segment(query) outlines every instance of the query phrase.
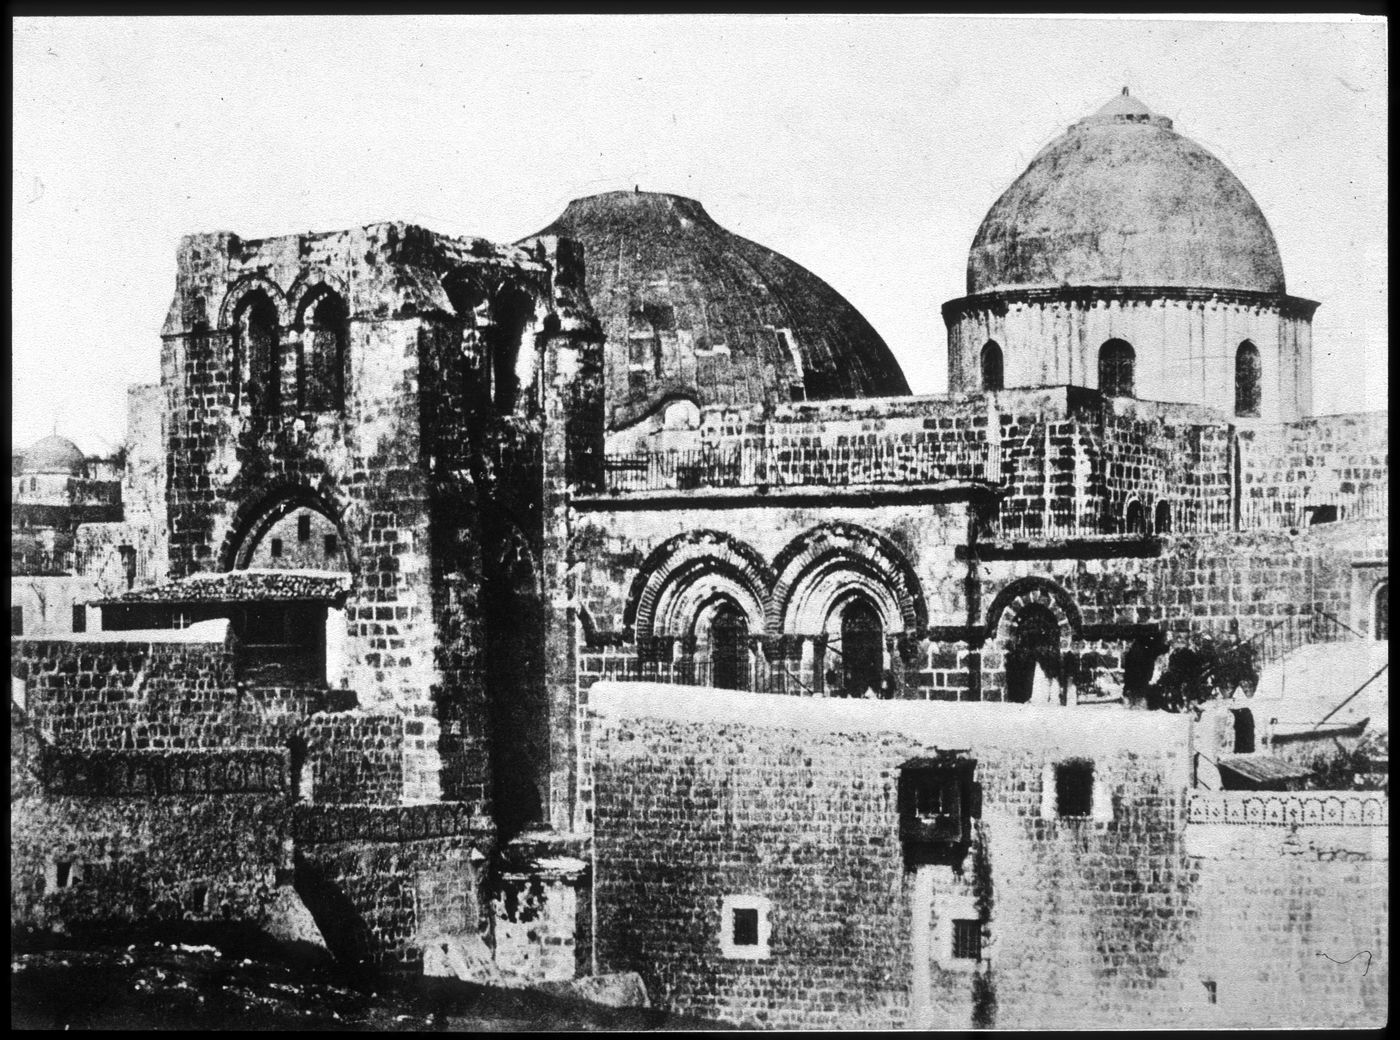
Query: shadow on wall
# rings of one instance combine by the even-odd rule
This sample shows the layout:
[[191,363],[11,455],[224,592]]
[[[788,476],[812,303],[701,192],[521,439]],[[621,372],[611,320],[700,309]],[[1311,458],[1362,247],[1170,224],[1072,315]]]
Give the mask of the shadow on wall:
[[308,860],[298,851],[295,857],[294,888],[311,914],[336,962],[358,981],[368,981],[374,974],[372,955],[373,938],[369,927],[352,901],[328,875],[326,869]]

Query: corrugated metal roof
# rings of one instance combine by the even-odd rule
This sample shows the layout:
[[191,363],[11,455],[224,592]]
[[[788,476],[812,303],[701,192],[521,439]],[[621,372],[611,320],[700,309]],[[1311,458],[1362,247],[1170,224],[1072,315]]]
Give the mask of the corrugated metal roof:
[[343,598],[350,591],[352,579],[349,573],[313,570],[273,569],[251,569],[239,571],[197,574],[172,582],[97,601],[98,605],[112,605],[292,601],[333,601]]

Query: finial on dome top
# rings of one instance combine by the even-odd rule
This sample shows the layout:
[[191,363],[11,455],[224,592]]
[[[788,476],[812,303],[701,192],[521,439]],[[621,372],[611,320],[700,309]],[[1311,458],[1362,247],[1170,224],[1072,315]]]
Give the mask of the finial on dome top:
[[1140,99],[1130,95],[1129,87],[1123,86],[1119,95],[1114,96],[1096,112],[1080,121],[1085,124],[1120,123],[1143,123],[1170,129],[1172,124],[1171,120],[1153,113]]

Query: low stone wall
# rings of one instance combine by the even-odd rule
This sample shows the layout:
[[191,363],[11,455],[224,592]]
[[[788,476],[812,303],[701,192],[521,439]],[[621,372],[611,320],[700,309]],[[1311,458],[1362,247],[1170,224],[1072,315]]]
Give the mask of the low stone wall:
[[478,935],[485,922],[481,889],[484,866],[495,842],[492,828],[464,802],[413,806],[305,805],[295,807],[292,825],[298,847],[297,890],[340,959],[417,972],[421,968],[424,944],[436,936]]
[[263,921],[280,878],[290,873],[289,829],[284,791],[254,794],[109,795],[87,796],[49,794],[21,798],[11,804],[11,926],[42,928],[186,919]]

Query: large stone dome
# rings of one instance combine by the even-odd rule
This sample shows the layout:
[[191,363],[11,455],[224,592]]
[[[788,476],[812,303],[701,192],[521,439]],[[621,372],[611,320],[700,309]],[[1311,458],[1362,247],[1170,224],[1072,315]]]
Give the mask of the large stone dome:
[[26,474],[55,473],[73,475],[81,475],[85,468],[85,458],[80,448],[70,440],[54,433],[42,438],[23,453],[22,471]]
[[1274,236],[1256,201],[1222,162],[1196,143],[1174,132],[1170,120],[1154,114],[1125,92],[1044,148],[990,210],[974,238],[968,264],[968,295],[1004,290],[1082,286],[1134,286],[1239,290],[1280,294],[1285,291],[1284,272]]
[[669,399],[688,396],[701,405],[742,405],[804,399],[899,395],[910,393],[901,370],[882,338],[848,302],[821,279],[789,259],[719,227],[696,200],[661,193],[621,191],[574,200],[540,235],[568,236],[580,243],[585,253],[586,289],[605,331],[609,426],[616,429],[638,420]]

